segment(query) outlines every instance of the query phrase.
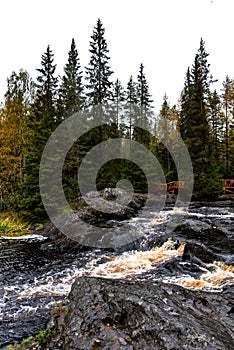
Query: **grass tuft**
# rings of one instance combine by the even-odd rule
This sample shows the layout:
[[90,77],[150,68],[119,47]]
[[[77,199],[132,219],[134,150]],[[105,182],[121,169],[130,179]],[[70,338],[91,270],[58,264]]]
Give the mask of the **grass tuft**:
[[1,214],[0,215],[0,236],[7,236],[12,237],[17,236],[21,236],[29,233],[29,223],[24,221],[17,213],[3,213]]

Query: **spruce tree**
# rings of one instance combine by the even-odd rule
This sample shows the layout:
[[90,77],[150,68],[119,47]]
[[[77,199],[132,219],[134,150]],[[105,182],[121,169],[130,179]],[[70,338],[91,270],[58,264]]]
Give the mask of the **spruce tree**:
[[221,165],[222,158],[221,151],[221,143],[223,138],[223,134],[224,118],[221,107],[221,101],[219,96],[216,90],[210,95],[209,99],[210,117],[210,119],[209,117],[211,136],[211,144],[212,150],[217,167]]
[[191,112],[190,109],[192,84],[192,80],[189,66],[186,73],[184,88],[181,94],[181,109],[179,122],[180,130],[181,135],[184,140],[189,139],[190,136],[191,138],[191,129],[190,120],[189,116]]
[[127,84],[126,95],[127,93],[126,101],[127,99],[128,104],[137,104],[138,99],[137,98],[137,85],[135,81],[134,83],[133,76],[131,75],[129,80]]
[[[209,117],[210,109],[209,111],[210,84],[214,81],[211,75],[207,58],[210,55],[206,53],[204,41],[201,39],[198,52],[195,56],[194,63],[191,70],[187,72],[185,87],[182,96],[182,102],[180,126],[182,135],[188,148],[189,153],[192,161],[194,174],[194,198],[207,198],[209,191],[208,187],[211,185],[212,178],[211,177],[214,159],[211,145]],[[218,174],[213,174],[214,177],[218,177]],[[217,194],[220,192],[217,185]]]
[[[85,101],[85,97],[83,92],[82,75],[80,60],[78,56],[78,52],[76,48],[75,40],[73,38],[72,40],[70,49],[68,53],[68,60],[64,68],[64,74],[62,77],[62,82],[59,91],[59,100],[58,104],[59,110],[58,112],[62,120],[70,117],[75,113],[80,111],[84,106]],[[64,163],[63,172],[63,181],[64,191],[66,195],[69,202],[73,202],[78,196],[78,192],[77,169],[79,161],[80,146],[78,142],[75,142],[69,151],[67,155]],[[68,127],[66,137],[68,141],[72,133],[71,127]]]
[[176,142],[173,142],[176,140],[175,133],[174,133],[177,129],[178,117],[178,113],[175,105],[171,109],[166,93],[163,98],[163,102],[160,111],[159,117],[156,122],[155,131],[155,138],[152,143],[155,149],[154,151],[164,171],[165,177],[168,182],[177,180],[177,175],[174,162],[170,153],[169,149],[171,150],[173,146],[176,151]]
[[222,100],[224,112],[224,136],[223,141],[225,146],[224,147],[224,151],[225,173],[225,177],[228,178],[234,177],[230,169],[230,164],[234,162],[234,160],[232,161],[231,153],[231,149],[233,149],[232,145],[231,144],[231,134],[233,134],[233,132],[232,128],[234,124],[234,80],[227,76],[224,82],[223,83],[223,91]]
[[152,103],[153,101],[149,92],[148,84],[145,76],[143,63],[141,64],[139,69],[139,73],[137,77],[136,94],[136,102],[139,110],[139,114],[136,119],[138,126],[134,126],[133,136],[134,140],[142,143],[146,146],[149,146],[151,140],[150,135],[148,131],[145,131],[150,128],[151,122],[151,118],[153,113],[152,108]]
[[41,199],[39,185],[39,170],[42,153],[47,141],[57,124],[58,119],[56,115],[57,80],[58,80],[55,74],[56,65],[54,63],[54,56],[49,46],[48,45],[46,52],[42,55],[41,66],[42,67],[36,70],[40,73],[37,78],[35,101],[32,106],[32,110],[29,116],[29,124],[32,135],[27,153],[26,154],[24,170],[25,178],[21,188],[21,194],[22,198],[20,204],[21,212],[29,217],[34,221],[46,217],[46,214]]
[[113,85],[112,90],[111,96],[111,100],[113,104],[116,116],[115,120],[117,127],[118,127],[121,121],[120,119],[122,106],[124,102],[126,99],[126,93],[119,79],[117,79]]
[[87,90],[88,105],[93,105],[104,104],[108,102],[110,98],[112,82],[110,80],[112,73],[109,63],[110,58],[106,40],[104,36],[105,30],[102,23],[100,19],[98,19],[96,27],[94,28],[90,43],[90,51],[89,49],[91,55],[89,65],[86,69],[86,78],[87,82],[86,86]]
[[78,52],[76,48],[75,40],[72,39],[71,47],[68,53],[68,61],[64,68],[64,74],[62,77],[62,82],[60,88],[60,98],[64,112],[63,113],[63,118],[66,118],[77,112],[81,110],[84,105],[85,99],[83,92],[82,75],[80,60],[78,56]]
[[[148,86],[144,72],[144,67],[141,63],[139,73],[137,77],[137,82],[134,82],[133,77],[131,76],[127,85],[127,106],[126,104],[127,113],[126,113],[128,121],[129,126],[129,130],[130,148],[131,150],[131,138],[135,141],[140,143],[149,148],[151,140],[151,136],[148,130],[150,125],[150,121],[149,117],[152,115],[151,104],[152,100],[150,95]],[[134,190],[140,192],[147,192],[147,182],[144,174],[140,168],[130,162],[125,162],[125,167],[124,172],[126,177],[130,178],[131,181],[134,185]],[[140,157],[144,157],[143,153],[138,156]]]
[[148,84],[145,76],[143,63],[142,65],[142,62],[139,69],[139,72],[137,78],[137,102],[140,108],[140,119],[141,117],[140,124],[144,127],[148,127],[150,122],[149,118],[152,114],[152,104],[153,102],[151,94],[150,95]]
[[137,112],[136,108],[137,102],[137,85],[135,81],[134,83],[133,76],[131,75],[127,84],[126,93],[126,98],[125,115],[125,119],[124,123],[125,123],[126,134],[127,138],[132,139],[132,132],[134,125],[135,119]]

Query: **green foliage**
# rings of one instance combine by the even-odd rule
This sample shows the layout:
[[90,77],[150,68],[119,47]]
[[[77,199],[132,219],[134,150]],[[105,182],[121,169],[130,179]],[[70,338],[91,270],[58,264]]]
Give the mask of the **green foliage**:
[[[219,179],[224,178],[234,178],[234,80],[227,76],[223,86],[223,93],[220,97],[217,91],[211,92],[212,78],[204,41],[201,39],[199,48],[192,66],[187,70],[184,88],[181,97],[180,113],[175,106],[171,108],[165,95],[159,115],[154,116],[155,127],[153,131],[153,116],[152,99],[142,63],[135,81],[131,75],[125,90],[118,79],[112,84],[109,52],[102,23],[99,18],[92,34],[90,44],[90,61],[85,69],[86,81],[85,90],[82,82],[83,76],[75,40],[72,39],[67,62],[64,67],[64,72],[58,87],[58,79],[55,74],[54,56],[49,45],[43,55],[36,83],[33,82],[26,71],[13,72],[7,80],[7,87],[4,104],[0,112],[0,145],[1,149],[0,172],[0,209],[18,210],[32,222],[46,220],[47,216],[41,200],[39,185],[39,170],[42,153],[49,137],[59,123],[74,113],[98,104],[100,109],[93,117],[98,118],[108,110],[112,111],[113,120],[108,120],[104,126],[85,132],[73,145],[67,154],[63,169],[63,184],[65,195],[72,208],[77,208],[77,199],[80,194],[77,176],[79,168],[85,157],[93,147],[108,139],[122,137],[128,139],[130,145],[133,140],[151,150],[158,159],[163,169],[167,181],[177,180],[176,168],[167,145],[174,143],[173,135],[178,128],[187,147],[193,164],[195,181],[194,198],[216,198],[222,191]],[[139,192],[147,191],[147,184],[143,172],[135,165],[127,161],[116,159],[102,166],[98,173],[97,188],[112,187],[121,179],[125,177],[131,181],[135,190]],[[67,130],[63,135],[64,140],[58,140],[58,147],[62,147],[72,134],[72,130]],[[9,232],[9,222],[1,222],[1,232]],[[94,168],[94,164],[89,167],[90,172],[85,179],[88,182]],[[165,119],[173,122],[168,126]],[[48,171],[48,177],[52,174]]]
[[78,56],[78,52],[76,48],[75,40],[72,39],[71,47],[68,56],[68,61],[64,68],[64,74],[62,78],[62,82],[59,90],[60,97],[58,102],[60,105],[60,112],[62,120],[68,117],[81,110],[85,102],[85,98],[83,94],[82,73],[80,64],[80,60]]
[[23,339],[24,340],[20,343],[22,344],[11,345],[7,346],[7,350],[22,350],[37,349],[41,347],[41,346],[45,346],[48,342],[50,342],[57,333],[57,330],[54,328],[50,328],[52,329],[45,329],[40,331],[35,337],[31,336],[27,338]]
[[4,213],[0,215],[0,235],[5,236],[21,236],[29,233],[29,223],[24,221],[18,214],[10,213]]
[[107,103],[109,101],[111,94],[110,90],[112,85],[110,78],[113,72],[111,70],[109,64],[109,52],[106,41],[104,36],[105,30],[102,23],[100,19],[98,19],[96,27],[94,28],[90,43],[90,51],[91,55],[89,65],[86,69],[86,78],[87,82],[86,87],[88,91],[87,93],[88,101],[88,105],[95,105]]
[[50,340],[51,340],[52,337],[56,335],[56,330],[54,329],[44,329],[46,330],[41,330],[37,336],[36,334],[36,340],[38,341],[39,345],[42,345],[46,343]]
[[41,68],[37,69],[40,74],[37,78],[36,91],[36,95],[29,118],[29,124],[32,135],[30,144],[25,157],[24,172],[24,180],[21,186],[21,200],[19,206],[22,214],[28,216],[31,221],[38,221],[38,219],[44,219],[47,217],[41,199],[39,185],[39,170],[40,162],[43,150],[49,137],[55,128],[57,123],[56,110],[56,97],[57,79],[54,75],[56,67],[57,66],[53,64],[54,56],[49,46],[48,45],[46,52],[42,55]]
[[139,73],[137,77],[137,104],[139,105],[140,111],[140,126],[144,128],[148,127],[150,124],[149,120],[149,116],[152,115],[152,104],[153,102],[151,94],[150,94],[148,85],[144,71],[144,65],[141,63],[139,70]]
[[[216,94],[211,95],[210,88],[212,81],[212,77],[209,71],[209,65],[207,61],[208,54],[206,53],[203,40],[201,39],[199,50],[195,57],[194,63],[191,70],[188,69],[186,77],[185,86],[182,95],[182,100],[180,124],[181,134],[186,144],[192,161],[194,173],[194,198],[198,198],[203,199],[217,196],[220,192],[216,183],[216,179],[221,177],[217,173],[219,167],[217,163],[218,153],[218,145],[220,137],[218,130],[217,120],[219,120],[219,112],[218,107],[219,101]],[[214,163],[216,157],[216,166]]]
[[23,339],[22,344],[26,344],[30,342],[33,338],[33,336],[30,336],[30,337]]
[[30,110],[30,103],[33,96],[33,84],[30,77],[26,71],[20,70],[19,73],[13,72],[7,80],[7,90],[5,94],[5,104],[0,113],[0,145],[1,151],[0,164],[1,168],[0,175],[0,209],[13,209],[17,208],[19,197],[19,186],[23,180],[23,174],[22,170],[25,158],[25,154],[30,138],[30,132],[27,123],[27,117]]

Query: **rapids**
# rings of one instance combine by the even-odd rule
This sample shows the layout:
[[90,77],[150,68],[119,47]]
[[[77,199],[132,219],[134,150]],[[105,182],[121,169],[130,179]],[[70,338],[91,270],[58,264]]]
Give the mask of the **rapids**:
[[[143,218],[140,214],[130,220],[123,221],[122,224],[140,231],[143,237],[139,245],[139,251],[129,251],[120,253],[103,251],[99,249],[91,249],[75,253],[68,252],[62,253],[55,250],[47,250],[41,249],[42,245],[49,240],[45,236],[35,235],[12,239],[0,238],[0,349],[4,349],[7,344],[16,343],[29,336],[36,334],[45,327],[50,317],[50,310],[65,302],[76,277],[84,275],[104,278],[127,279],[137,278],[143,279],[151,273],[150,278],[154,280],[159,280],[167,284],[177,284],[190,289],[201,289],[209,291],[222,291],[223,287],[234,283],[234,269],[230,264],[232,257],[229,250],[221,252],[214,246],[217,259],[208,263],[200,263],[195,260],[191,262],[181,260],[184,250],[185,242],[203,243],[202,236],[189,237],[180,232],[165,238],[163,243],[159,246],[156,245],[164,234],[165,227],[172,213],[172,208],[167,207],[159,213],[148,212]],[[194,204],[187,210],[182,208],[173,212],[176,220],[182,223],[188,218],[216,228],[221,222],[223,226],[222,233],[226,230],[225,225],[233,226],[234,218],[234,210],[233,205],[226,206],[220,203],[209,206]],[[176,263],[179,268],[172,270]]]

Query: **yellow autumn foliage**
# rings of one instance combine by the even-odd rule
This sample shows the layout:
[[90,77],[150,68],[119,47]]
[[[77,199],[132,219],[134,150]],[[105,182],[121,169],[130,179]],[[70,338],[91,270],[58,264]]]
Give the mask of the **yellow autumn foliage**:
[[25,151],[30,139],[30,133],[26,121],[27,113],[25,107],[21,104],[12,101],[7,103],[5,107],[0,112],[0,199],[1,201],[0,206],[2,206],[5,199],[10,196],[14,196],[15,193],[23,179],[22,169],[24,164],[24,157]]

